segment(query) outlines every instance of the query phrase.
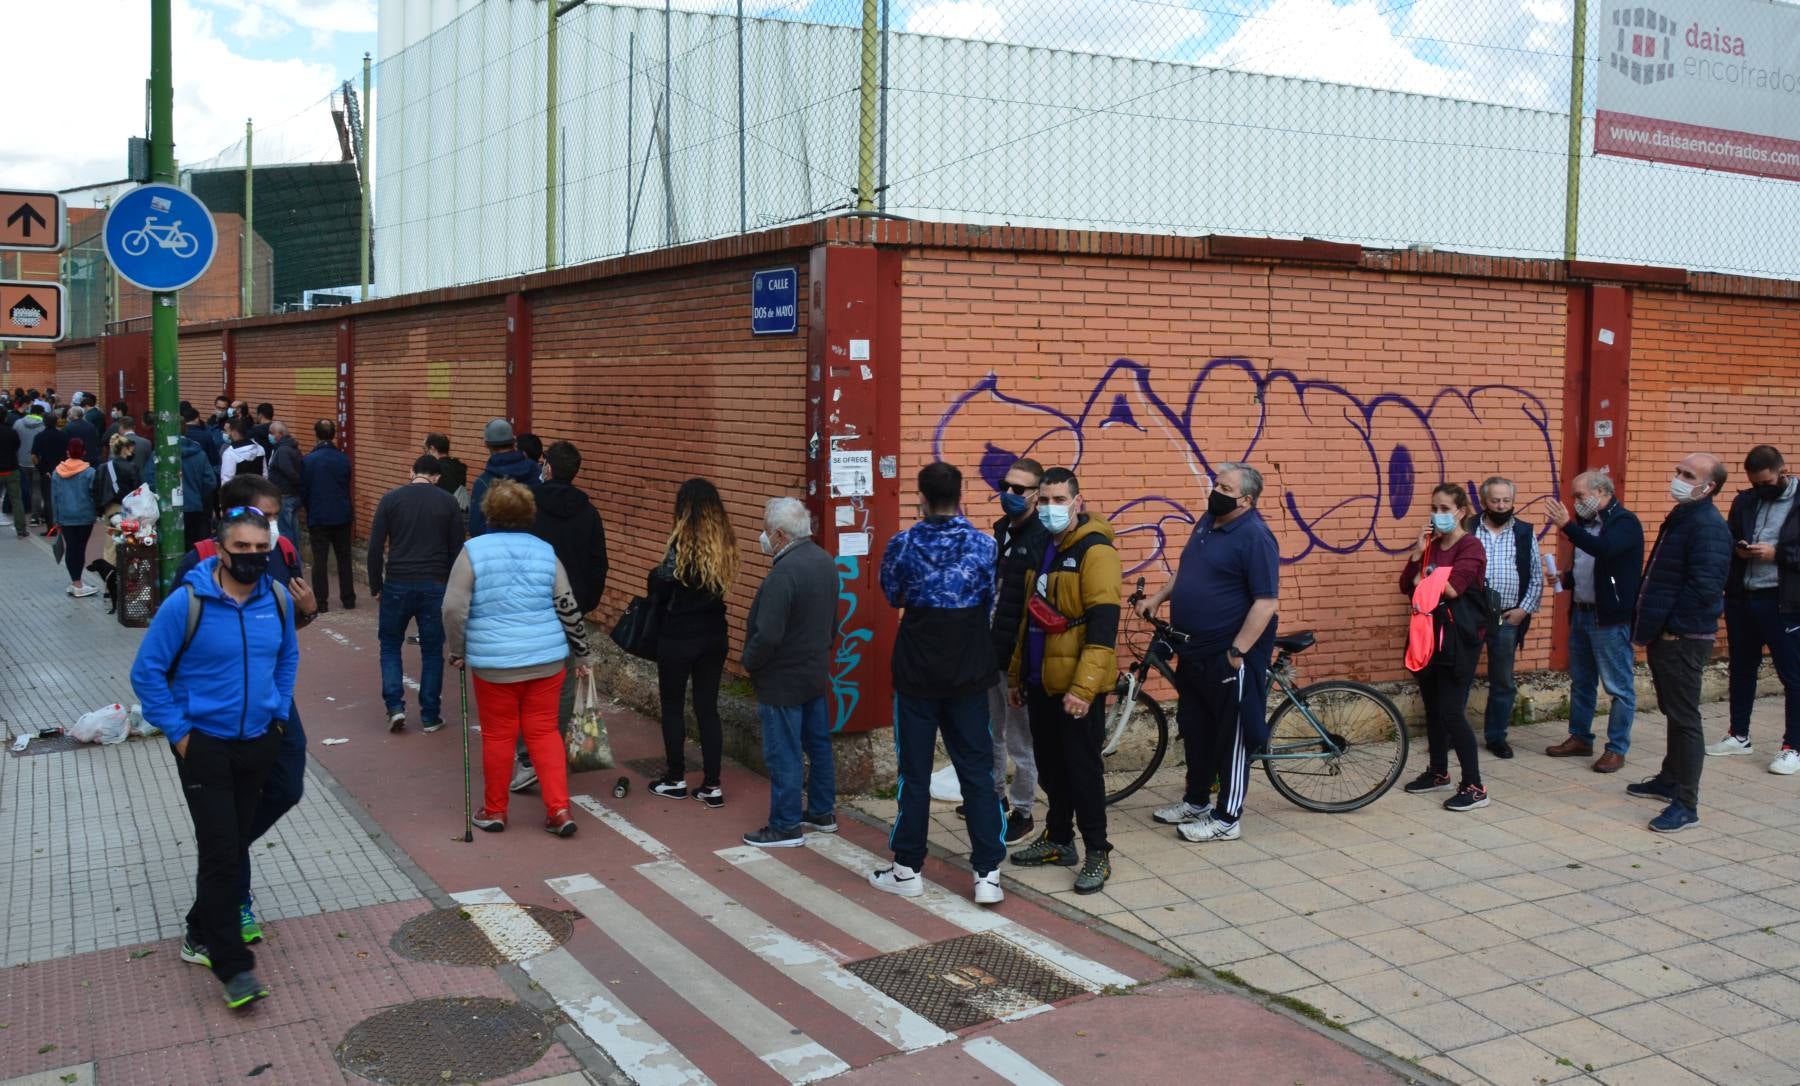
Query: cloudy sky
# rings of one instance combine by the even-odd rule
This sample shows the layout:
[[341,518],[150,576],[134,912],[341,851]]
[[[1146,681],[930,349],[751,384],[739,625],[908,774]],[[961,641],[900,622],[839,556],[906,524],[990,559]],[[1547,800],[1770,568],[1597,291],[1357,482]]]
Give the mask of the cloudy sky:
[[[272,128],[325,97],[343,78],[360,78],[362,52],[374,50],[377,0],[173,0],[173,71],[176,87],[174,126],[178,159],[187,163],[202,160],[241,140],[247,117]],[[61,188],[114,180],[124,176],[127,138],[143,134],[149,55],[149,0],[3,0],[9,27],[29,26],[48,46],[17,51],[9,58],[8,83],[19,87],[54,88],[54,123],[13,130],[0,161],[0,185],[30,188]]]
[[[894,0],[892,20],[899,30],[1179,61],[1554,110],[1565,108],[1570,0]],[[244,121],[257,120],[257,161],[309,159],[291,146],[333,138],[319,103],[345,78],[359,79],[362,52],[375,50],[378,0],[174,0],[177,158],[190,166],[222,155],[240,160]],[[63,188],[121,178],[127,137],[143,133],[143,84],[148,68],[148,0],[3,0],[11,24],[39,28],[53,47],[23,50],[9,71],[13,85],[58,88],[57,123],[37,127],[0,157],[0,185]],[[851,22],[861,7],[852,0],[750,0],[751,13],[829,22]],[[730,10],[735,0],[676,0],[677,7]],[[655,7],[659,0],[614,0]]]

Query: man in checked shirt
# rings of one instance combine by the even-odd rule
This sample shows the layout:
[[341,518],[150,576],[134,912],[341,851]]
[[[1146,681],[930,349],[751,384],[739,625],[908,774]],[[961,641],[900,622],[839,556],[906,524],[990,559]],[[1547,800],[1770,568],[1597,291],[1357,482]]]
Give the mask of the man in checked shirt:
[[1507,735],[1515,699],[1514,662],[1517,649],[1539,607],[1545,583],[1536,534],[1530,525],[1514,515],[1516,488],[1506,477],[1494,476],[1484,481],[1480,489],[1482,513],[1472,531],[1487,553],[1486,582],[1494,597],[1494,622],[1486,639],[1488,658],[1488,698],[1485,712],[1484,736],[1487,749],[1501,759],[1514,757]]

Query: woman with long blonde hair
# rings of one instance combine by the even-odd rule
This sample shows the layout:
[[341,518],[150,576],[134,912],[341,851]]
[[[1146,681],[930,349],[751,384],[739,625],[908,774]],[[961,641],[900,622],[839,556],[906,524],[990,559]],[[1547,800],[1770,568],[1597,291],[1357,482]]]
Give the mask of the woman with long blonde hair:
[[721,784],[722,736],[718,699],[724,664],[729,649],[725,599],[740,566],[736,541],[716,486],[702,477],[686,480],[676,495],[674,524],[664,561],[651,576],[669,602],[659,630],[657,656],[661,716],[666,758],[665,773],[650,788],[655,794],[678,799],[688,797],[684,749],[686,731],[684,705],[690,678],[702,753],[703,779],[693,796],[711,809],[724,806]]

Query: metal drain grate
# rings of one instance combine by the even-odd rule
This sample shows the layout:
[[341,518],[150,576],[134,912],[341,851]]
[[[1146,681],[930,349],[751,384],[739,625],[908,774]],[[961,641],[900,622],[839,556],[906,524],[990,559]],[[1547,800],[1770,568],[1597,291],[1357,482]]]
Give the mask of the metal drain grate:
[[1084,989],[1048,968],[1015,945],[990,933],[978,933],[851,963],[845,966],[865,981],[945,1030],[954,1031],[1081,994]]
[[552,1043],[554,1026],[526,1005],[494,998],[467,997],[420,1000],[389,1008],[353,1026],[334,1053],[340,1066],[365,1079],[390,1086],[441,1086],[445,1083],[479,1082],[512,1074],[537,1064]]
[[457,908],[435,910],[409,920],[396,932],[390,944],[396,952],[415,960],[454,965],[491,966],[533,958],[567,941],[573,929],[570,916],[541,906],[506,903],[464,905]]
[[26,757],[67,752],[78,749],[86,745],[68,735],[64,734],[47,738],[35,739],[22,751],[15,750],[11,752],[14,757]]
[[[624,761],[618,765],[622,768],[629,770],[641,777],[653,781],[661,778],[667,764],[663,755],[656,755]],[[684,758],[687,771],[691,778],[703,765],[703,756],[697,748],[690,745],[684,748]]]

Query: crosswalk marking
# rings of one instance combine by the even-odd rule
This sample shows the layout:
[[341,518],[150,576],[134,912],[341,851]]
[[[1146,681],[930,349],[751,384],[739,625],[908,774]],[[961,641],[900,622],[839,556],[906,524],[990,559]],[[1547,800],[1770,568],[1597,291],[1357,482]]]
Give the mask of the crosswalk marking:
[[618,813],[606,807],[591,796],[583,794],[572,797],[572,802],[586,810],[600,821],[656,859],[666,859],[673,856],[672,850],[655,838],[637,827]]
[[[947,921],[970,932],[991,932],[1023,948],[1094,992],[1110,986],[1129,987],[1137,983],[1133,978],[1083,956],[993,911],[985,909],[920,877],[926,890],[921,898],[909,899]],[[809,845],[814,851],[846,869],[863,875],[885,864],[880,858],[839,836],[811,835]]]
[[807,1083],[848,1071],[849,1065],[807,1037],[676,940],[594,877],[585,874],[547,880],[548,885],[579,908],[598,928],[655,976],[664,980],[680,996],[791,1083]]
[[765,850],[750,845],[719,850],[715,853],[793,903],[875,950],[888,953],[922,944],[925,940],[827,887],[791,866],[773,857]]
[[[628,1011],[567,949],[560,947],[520,964],[534,982],[555,1001],[576,1027],[589,1038],[638,1086],[712,1086],[712,1081],[654,1029]],[[498,888],[457,893],[454,897],[461,904],[495,904],[511,902],[510,896]]]
[[953,1036],[851,973],[817,947],[775,927],[674,860],[639,865],[635,869],[674,898],[791,979],[903,1052],[944,1044]]
[[962,1048],[973,1058],[1015,1086],[1061,1086],[1058,1080],[1050,1076],[1017,1052],[990,1036],[982,1036],[966,1041]]

